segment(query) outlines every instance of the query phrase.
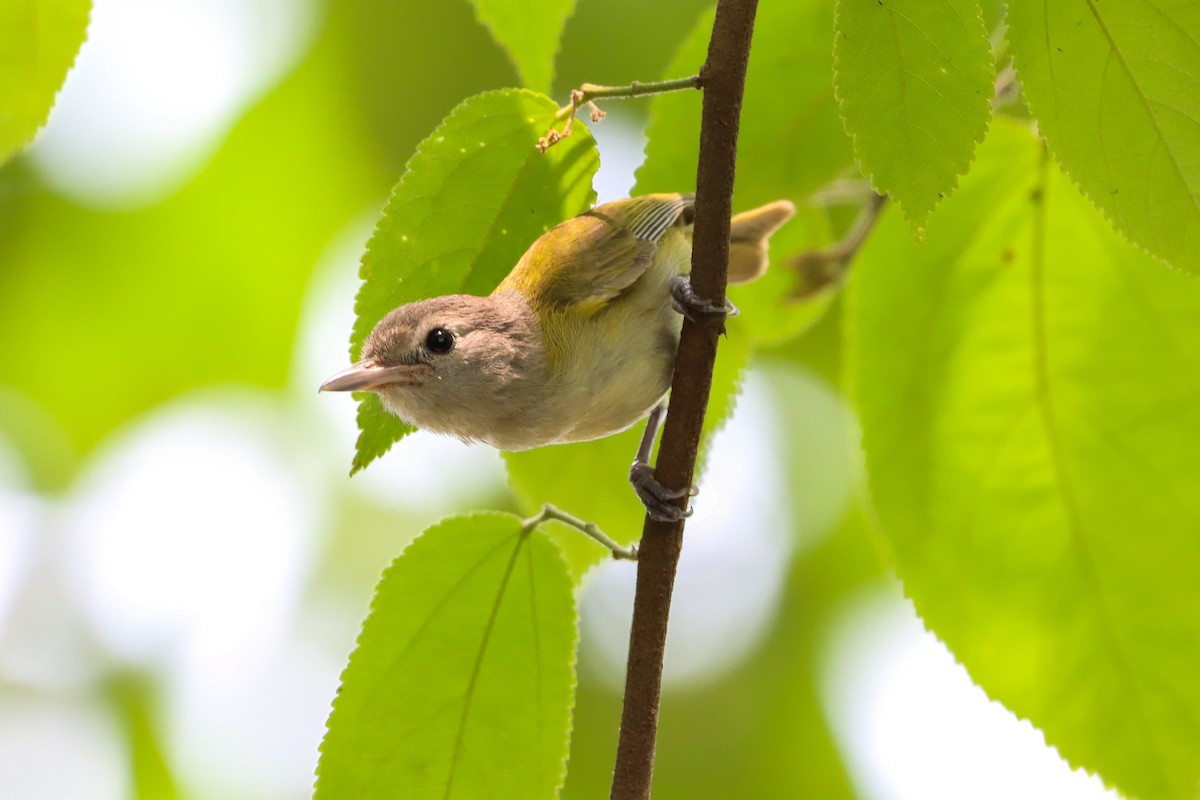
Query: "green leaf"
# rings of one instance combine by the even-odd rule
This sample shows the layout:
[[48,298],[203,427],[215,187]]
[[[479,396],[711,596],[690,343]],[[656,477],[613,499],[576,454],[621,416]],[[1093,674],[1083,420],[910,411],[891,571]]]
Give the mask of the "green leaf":
[[90,6],[89,0],[0,0],[0,165],[5,162],[30,141],[46,119],[62,84],[86,35]]
[[[510,485],[525,509],[531,513],[546,503],[550,503],[586,521],[596,524],[610,537],[624,545],[637,541],[641,535],[646,512],[628,481],[629,468],[636,454],[644,426],[639,423],[626,432],[595,441],[550,446],[528,451],[504,454]],[[704,425],[705,443],[732,412],[741,374],[749,358],[749,339],[738,335],[738,318],[729,323],[730,335],[721,341],[715,367],[709,406]],[[609,556],[608,552],[574,530],[555,526],[556,537],[575,573],[579,575]],[[720,502],[719,487],[714,487],[693,502]],[[698,469],[698,484],[703,488],[702,470]]]
[[[748,71],[739,141],[735,209],[741,211],[785,197],[797,203],[799,215],[771,238],[771,270],[755,283],[730,288],[731,299],[746,312],[736,323],[757,343],[774,343],[796,337],[820,316],[827,300],[799,305],[791,298],[799,282],[785,262],[790,255],[827,244],[833,240],[825,210],[805,207],[808,196],[853,164],[850,142],[843,130],[829,78],[832,62],[828,33],[833,23],[832,5],[824,0],[798,0],[760,5]],[[638,171],[635,194],[663,191],[692,191],[695,187],[701,100],[699,93],[681,92],[652,98],[645,162]],[[713,20],[712,12],[702,16],[664,73],[672,78],[695,73],[705,61]]]
[[520,519],[509,514],[487,513],[445,519],[418,537],[384,573],[333,705],[318,767],[315,800],[378,798],[430,799],[485,798],[522,800],[553,799],[564,779],[575,682],[576,619],[572,583],[556,546],[541,531],[525,532]]
[[847,131],[853,136],[855,153],[861,167],[879,192],[889,194],[900,206],[918,238],[939,200],[953,192],[959,176],[966,173],[988,126],[995,68],[978,0],[838,0],[834,52],[834,85]]
[[1063,756],[1138,797],[1193,799],[1200,781],[1200,525],[1200,402],[1200,282],[1161,268],[1117,236],[1053,165],[1028,131],[998,122],[981,150],[974,173],[930,225],[926,245],[917,246],[894,217],[885,219],[855,264],[848,329],[852,353],[848,370],[861,417],[872,493],[900,575],[919,612],[989,694],[1039,726]]
[[574,10],[575,0],[538,0],[532,4],[527,0],[469,0],[475,9],[477,17],[509,55],[526,87],[543,92],[550,92],[554,68],[554,61],[565,24]]
[[364,468],[372,461],[386,453],[394,443],[415,430],[415,427],[397,417],[386,410],[377,394],[371,393],[362,393],[359,397],[359,404],[356,416],[357,425],[360,432],[356,445],[356,450],[350,473],[352,475]]
[[1135,243],[1178,268],[1200,274],[1200,106],[1200,12],[1194,4],[1169,0],[1046,2],[1012,0],[1008,14],[1008,37],[1024,96],[1057,160],[1117,229]]
[[[486,295],[503,279],[534,240],[555,224],[589,209],[596,196],[589,185],[599,163],[592,137],[577,123],[574,134],[543,155],[533,145],[552,123],[557,107],[549,98],[523,89],[486,92],[464,101],[421,143],[391,197],[364,254],[360,274],[364,281],[354,305],[357,316],[351,340],[352,357],[356,357],[373,326],[393,308],[417,300],[454,293]],[[362,469],[411,429],[393,423],[377,424],[384,418],[371,407],[359,412],[361,434],[352,471]]]

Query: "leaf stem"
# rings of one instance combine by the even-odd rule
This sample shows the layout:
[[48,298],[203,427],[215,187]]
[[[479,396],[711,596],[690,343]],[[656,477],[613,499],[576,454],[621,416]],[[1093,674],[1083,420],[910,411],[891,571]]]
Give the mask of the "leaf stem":
[[638,557],[638,551],[636,546],[624,547],[609,537],[597,526],[593,523],[587,522],[565,512],[550,504],[545,504],[539,514],[523,522],[523,529],[526,533],[530,532],[547,520],[556,520],[575,528],[611,551],[614,559],[636,561]]
[[690,77],[650,82],[634,81],[627,85],[619,86],[607,86],[585,83],[571,93],[571,102],[559,109],[555,117],[556,121],[567,120],[561,132],[552,126],[536,145],[540,152],[545,153],[548,148],[570,135],[573,122],[579,107],[586,105],[590,107],[592,122],[598,122],[604,118],[605,114],[595,103],[595,99],[612,98],[628,98],[702,88],[702,77],[698,74]]
[[565,118],[581,105],[598,99],[609,98],[627,98],[701,88],[701,78],[698,74],[682,78],[648,82],[634,81],[627,85],[619,86],[604,86],[585,83],[572,93],[572,103],[562,108],[555,117],[560,120]]
[[[725,296],[737,141],[747,65],[758,0],[719,0],[707,57],[699,77],[703,94],[691,278],[695,294],[721,306]],[[682,545],[684,521],[662,522],[646,517],[640,545],[623,710],[610,800],[645,800],[649,799],[656,743],[663,660],[673,583]],[[668,489],[684,489],[692,485],[723,319],[718,315],[684,320],[655,477]]]

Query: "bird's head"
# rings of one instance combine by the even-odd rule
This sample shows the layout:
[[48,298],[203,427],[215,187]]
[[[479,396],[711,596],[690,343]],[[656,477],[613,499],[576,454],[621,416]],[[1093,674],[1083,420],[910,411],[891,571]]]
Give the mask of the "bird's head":
[[449,295],[411,303],[392,310],[376,325],[364,343],[359,361],[324,382],[320,391],[370,391],[378,394],[387,410],[421,428],[470,440],[490,441],[488,431],[520,415],[544,379],[545,351],[537,320],[527,301],[518,292],[504,292],[485,297]]

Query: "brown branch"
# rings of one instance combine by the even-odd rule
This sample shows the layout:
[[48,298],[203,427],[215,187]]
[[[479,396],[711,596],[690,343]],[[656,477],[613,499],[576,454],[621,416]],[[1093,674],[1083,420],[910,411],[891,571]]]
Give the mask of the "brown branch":
[[[719,0],[706,62],[700,73],[703,95],[691,279],[696,294],[721,305],[725,296],[737,141],[745,77],[758,0]],[[622,719],[611,794],[612,800],[648,800],[654,760],[664,650],[673,583],[682,544],[683,523],[656,522],[647,516],[640,547]],[[685,319],[671,389],[669,410],[656,467],[656,478],[668,488],[682,489],[692,484],[721,325]]]

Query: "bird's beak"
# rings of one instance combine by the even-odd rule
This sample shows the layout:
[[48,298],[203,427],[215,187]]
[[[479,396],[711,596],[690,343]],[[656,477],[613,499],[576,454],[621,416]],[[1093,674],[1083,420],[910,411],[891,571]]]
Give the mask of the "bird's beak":
[[421,365],[380,365],[369,359],[365,359],[330,377],[320,386],[319,391],[376,391],[386,385],[396,383],[410,383]]

